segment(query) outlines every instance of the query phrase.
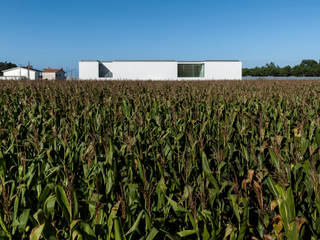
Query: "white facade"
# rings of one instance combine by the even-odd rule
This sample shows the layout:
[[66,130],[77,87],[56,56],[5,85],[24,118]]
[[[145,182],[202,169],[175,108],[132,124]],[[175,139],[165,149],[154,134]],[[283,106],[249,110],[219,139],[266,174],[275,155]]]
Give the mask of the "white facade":
[[67,79],[65,77],[65,72],[62,70],[58,70],[60,71],[50,71],[52,72],[47,71],[43,71],[42,74],[42,79],[47,80],[63,80]]
[[211,80],[241,80],[242,78],[242,63],[239,61],[207,61],[205,64],[205,73],[206,79]]
[[18,79],[23,79],[38,80],[40,77],[40,71],[35,70],[22,67],[18,67],[10,69],[9,69],[2,71],[3,73],[4,78],[9,79],[15,80]]
[[23,77],[15,76],[0,76],[0,80],[27,80],[27,78],[26,78],[22,76]]
[[208,61],[194,61],[196,62],[188,61],[79,61],[79,79],[82,80],[242,80],[242,63],[239,61]]
[[54,72],[43,72],[42,75],[42,79],[47,80],[55,80],[56,78],[56,73]]
[[79,79],[86,80],[94,80],[94,79],[98,80],[99,78],[99,61],[80,61],[79,64]]

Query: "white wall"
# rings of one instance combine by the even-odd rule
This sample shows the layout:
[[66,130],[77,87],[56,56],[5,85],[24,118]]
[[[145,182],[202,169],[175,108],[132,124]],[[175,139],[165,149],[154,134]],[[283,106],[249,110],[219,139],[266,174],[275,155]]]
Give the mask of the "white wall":
[[61,71],[57,71],[59,72],[42,72],[42,79],[47,80],[65,80],[65,76],[63,72]]
[[98,80],[99,78],[99,62],[97,61],[80,61],[79,64],[79,79],[82,80]]
[[[122,61],[104,62],[100,62],[103,65],[113,74],[108,77],[99,78],[99,62],[97,61],[81,61],[79,64],[79,79],[84,80],[106,80],[110,79],[117,80],[242,80],[242,63],[239,61],[215,61],[193,62],[160,61]],[[177,78],[178,63],[184,64],[193,63],[204,63],[204,78]]]
[[47,80],[55,80],[56,78],[56,73],[54,72],[43,72],[42,75],[42,79]]
[[17,76],[6,76],[8,77],[4,76],[0,76],[0,80],[27,80],[27,78],[22,76],[23,77]]
[[21,76],[31,80],[38,80],[40,75],[40,73],[36,71],[32,70],[30,70],[23,68],[17,68],[3,72],[3,76],[8,77],[19,77]]
[[113,78],[123,80],[169,80],[177,78],[177,63],[173,61],[172,62],[168,61],[167,62],[161,61],[135,61],[137,62],[129,61],[114,61],[112,65]]
[[239,61],[206,61],[205,64],[205,78],[208,80],[241,80],[242,78],[242,63]]

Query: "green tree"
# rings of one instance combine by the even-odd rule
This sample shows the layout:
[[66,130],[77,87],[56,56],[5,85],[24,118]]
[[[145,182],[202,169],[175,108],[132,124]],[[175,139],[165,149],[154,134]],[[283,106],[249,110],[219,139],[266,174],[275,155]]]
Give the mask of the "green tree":
[[306,60],[302,60],[300,64],[292,67],[288,66],[286,66],[282,68],[272,62],[266,64],[265,66],[252,68],[244,68],[243,71],[243,76],[309,76],[320,77],[320,62],[318,63],[317,61],[310,59],[304,59]]
[[314,60],[306,59],[308,60],[302,60],[301,65],[300,63],[301,66],[310,67],[314,67],[319,64],[318,63],[318,62]]
[[282,68],[280,68],[280,76],[290,76],[291,74],[291,68],[288,64],[288,66],[286,66]]
[[17,65],[13,63],[9,62],[0,62],[0,76],[2,76],[2,71],[8,69],[12,68],[17,67]]

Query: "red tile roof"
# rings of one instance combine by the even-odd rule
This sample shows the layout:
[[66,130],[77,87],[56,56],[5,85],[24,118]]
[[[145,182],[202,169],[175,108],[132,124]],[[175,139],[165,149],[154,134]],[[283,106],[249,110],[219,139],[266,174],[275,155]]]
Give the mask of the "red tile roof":
[[63,71],[63,68],[59,69],[52,69],[48,67],[49,68],[46,68],[42,71],[45,72],[56,72]]

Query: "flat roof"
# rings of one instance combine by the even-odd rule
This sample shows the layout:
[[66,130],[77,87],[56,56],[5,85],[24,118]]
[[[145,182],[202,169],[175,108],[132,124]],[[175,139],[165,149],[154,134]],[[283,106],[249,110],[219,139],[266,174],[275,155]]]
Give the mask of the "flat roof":
[[111,61],[99,60],[82,60],[79,62],[242,62],[239,60],[194,60],[196,61],[188,60],[115,60]]

